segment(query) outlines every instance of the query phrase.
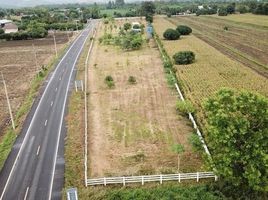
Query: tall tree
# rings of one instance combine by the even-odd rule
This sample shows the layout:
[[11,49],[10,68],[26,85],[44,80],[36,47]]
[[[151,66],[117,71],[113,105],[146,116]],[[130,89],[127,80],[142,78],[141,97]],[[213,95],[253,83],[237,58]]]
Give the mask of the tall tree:
[[116,6],[120,7],[124,5],[125,4],[124,0],[116,0],[115,2]]
[[207,117],[208,117],[208,129],[207,140],[212,153],[212,157],[219,176],[223,177],[226,181],[246,190],[251,189],[258,191],[268,191],[268,150],[267,146],[268,136],[268,100],[266,97],[256,94],[244,91],[239,93],[230,89],[221,89],[215,96],[211,98],[204,104]]
[[145,1],[147,2],[143,2],[141,6],[141,15],[145,15],[143,16],[149,15],[153,15],[155,13],[156,7],[154,3],[150,1]]

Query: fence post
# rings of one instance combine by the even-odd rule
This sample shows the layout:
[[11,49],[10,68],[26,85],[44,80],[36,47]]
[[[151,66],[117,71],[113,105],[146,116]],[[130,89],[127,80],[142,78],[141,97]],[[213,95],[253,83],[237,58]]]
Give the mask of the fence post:
[[162,173],[160,176],[160,184],[162,184]]
[[197,172],[197,182],[199,182],[199,172]]
[[125,177],[123,177],[123,186],[125,186]]
[[218,179],[218,178],[215,174],[215,181],[219,180]]
[[104,176],[104,184],[106,187],[106,178]]
[[179,172],[179,176],[178,181],[181,182],[181,177]]
[[144,176],[142,176],[142,185],[144,185]]

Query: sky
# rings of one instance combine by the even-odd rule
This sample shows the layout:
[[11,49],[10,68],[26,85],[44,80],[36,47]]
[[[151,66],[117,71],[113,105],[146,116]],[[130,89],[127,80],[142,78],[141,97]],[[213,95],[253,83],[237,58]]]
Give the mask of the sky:
[[[0,0],[0,7],[15,7],[32,6],[48,4],[55,4],[72,3],[95,3],[93,2],[99,3],[97,2],[102,3],[110,1],[108,0]],[[125,0],[125,2],[138,1],[140,0]]]

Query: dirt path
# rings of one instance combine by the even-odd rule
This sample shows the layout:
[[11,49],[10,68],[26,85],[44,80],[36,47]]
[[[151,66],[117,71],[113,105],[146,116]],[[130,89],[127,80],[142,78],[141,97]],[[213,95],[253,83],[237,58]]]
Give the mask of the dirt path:
[[[124,52],[111,46],[104,46],[100,45],[96,42],[91,56],[88,76],[90,93],[89,98],[89,155],[90,175],[93,177],[98,177],[110,175],[124,175],[143,174],[172,172],[176,171],[177,158],[176,154],[171,151],[171,146],[175,143],[180,143],[184,145],[186,149],[181,167],[183,171],[194,171],[200,168],[201,162],[199,157],[191,152],[191,148],[188,142],[188,137],[193,130],[188,124],[188,120],[180,116],[176,113],[175,106],[177,98],[174,91],[168,88],[164,75],[162,64],[158,50],[145,45],[142,50],[129,52]],[[103,80],[107,75],[111,75],[115,82],[115,89],[108,89]],[[129,76],[134,76],[138,84],[132,85],[128,83]]]

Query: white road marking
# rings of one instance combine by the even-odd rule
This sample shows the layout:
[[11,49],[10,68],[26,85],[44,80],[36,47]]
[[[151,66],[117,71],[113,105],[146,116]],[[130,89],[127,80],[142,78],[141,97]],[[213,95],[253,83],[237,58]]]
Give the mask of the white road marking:
[[59,80],[61,81],[62,78],[60,76]]
[[51,108],[53,104],[53,100],[51,103]]
[[64,100],[63,108],[61,116],[60,125],[58,133],[58,135],[56,147],[56,154],[54,156],[53,170],[52,174],[50,187],[49,192],[49,196],[48,200],[51,200],[53,186],[53,182],[55,173],[55,169],[56,165],[57,156],[59,148],[59,143],[62,127],[62,125],[64,117],[65,110],[66,104],[68,93],[68,89],[69,89],[72,76],[74,69],[76,65],[77,61],[84,46],[89,36],[89,33],[86,38],[81,46],[81,47],[76,57],[72,67],[71,72],[69,76],[67,87]]
[[29,187],[27,187],[24,198],[24,200],[26,200],[28,195]]
[[55,92],[57,92],[57,88],[56,87]]
[[47,124],[47,119],[45,122],[45,127]]
[[40,147],[40,145],[39,145],[37,150],[36,155],[39,155]]
[[7,180],[5,184],[4,188],[0,197],[0,200],[2,200],[8,185],[13,172],[19,157],[20,157],[21,152],[25,145],[25,143],[29,136],[29,131],[31,128],[33,124],[34,120],[36,116],[36,113],[39,111],[41,103],[42,102],[47,91],[50,85],[51,84],[54,77],[55,73],[59,68],[60,65],[68,54],[72,49],[72,48],[76,43],[81,36],[80,34],[73,43],[65,54],[60,61],[56,67],[54,72],[47,85],[39,102],[32,119],[28,129],[24,138],[20,149],[13,164]]

